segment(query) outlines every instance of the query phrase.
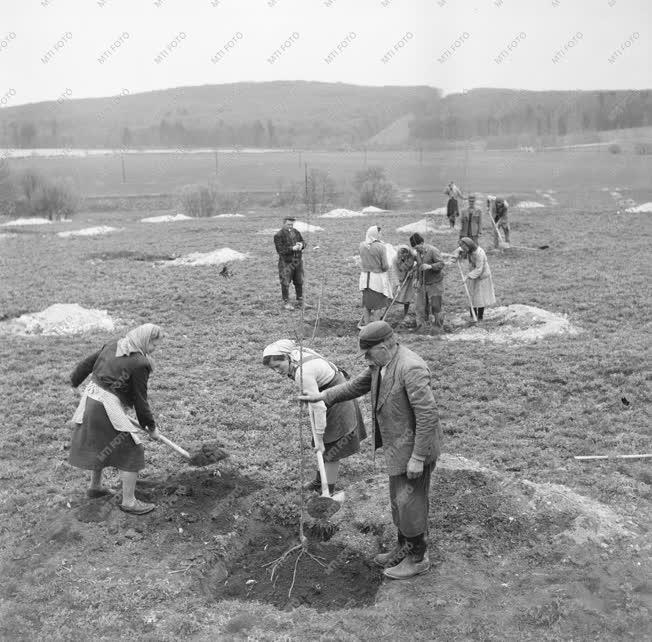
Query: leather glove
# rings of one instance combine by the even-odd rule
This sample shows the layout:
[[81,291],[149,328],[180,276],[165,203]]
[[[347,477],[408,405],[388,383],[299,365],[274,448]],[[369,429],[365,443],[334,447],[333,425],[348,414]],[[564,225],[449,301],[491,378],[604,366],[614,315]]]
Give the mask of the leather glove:
[[295,251],[299,251],[302,250],[302,244],[300,243],[296,243],[293,247],[292,249]]
[[415,479],[421,476],[423,472],[423,468],[424,464],[423,461],[418,460],[411,456],[407,465],[407,475],[408,479]]
[[158,441],[160,436],[160,434],[157,429],[156,426],[153,430],[149,431],[148,432],[148,436],[151,440]]
[[429,264],[423,264],[420,269],[422,270],[420,271],[428,271],[432,269],[432,266]]

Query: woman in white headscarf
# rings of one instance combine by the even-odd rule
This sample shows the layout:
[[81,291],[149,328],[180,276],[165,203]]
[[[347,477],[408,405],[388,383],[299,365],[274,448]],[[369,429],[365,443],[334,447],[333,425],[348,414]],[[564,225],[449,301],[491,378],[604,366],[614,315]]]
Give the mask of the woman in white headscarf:
[[[158,439],[158,434],[147,396],[148,378],[154,366],[150,356],[163,332],[155,324],[147,323],[128,332],[124,338],[106,344],[99,350],[78,363],[70,377],[71,387],[76,388],[91,374],[91,378],[85,388],[81,400],[72,420],[74,425],[69,461],[74,466],[92,471],[91,482],[87,494],[91,499],[111,494],[102,485],[103,468],[112,466],[119,469],[122,483],[122,510],[138,515],[147,513],[154,509],[156,505],[135,499],[135,488],[138,472],[145,466],[144,449],[140,437],[143,433],[137,426],[147,431],[151,439]],[[135,408],[137,423],[127,415],[127,408]]]
[[360,243],[359,250],[361,262],[361,272],[359,282],[359,289],[362,293],[362,299],[363,315],[362,320],[358,327],[360,328],[372,321],[379,320],[390,303],[392,298],[392,288],[389,273],[390,266],[385,245],[381,240],[380,227],[374,224],[367,230],[365,240]]
[[[333,493],[338,476],[340,460],[358,452],[360,448],[360,441],[367,436],[362,415],[357,400],[352,400],[339,403],[327,408],[322,401],[308,404],[314,435],[314,448],[322,452],[329,491]],[[284,339],[269,345],[263,350],[263,364],[282,375],[288,376],[300,389],[301,383],[305,392],[317,393],[344,382],[349,378],[347,374],[315,351],[305,348],[301,350],[293,340]],[[316,478],[304,486],[305,490],[321,491],[321,480],[318,471]]]

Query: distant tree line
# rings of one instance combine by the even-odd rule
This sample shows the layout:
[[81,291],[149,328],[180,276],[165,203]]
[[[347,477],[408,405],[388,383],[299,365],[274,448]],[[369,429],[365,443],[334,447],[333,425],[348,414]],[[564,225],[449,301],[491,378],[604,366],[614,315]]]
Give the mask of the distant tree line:
[[415,140],[461,140],[475,138],[485,138],[524,134],[534,137],[564,136],[570,133],[585,131],[599,131],[647,126],[652,125],[652,92],[647,90],[638,91],[556,92],[520,92],[501,90],[474,90],[465,94],[451,95],[431,105],[410,123],[410,135]]
[[236,147],[357,149],[370,145],[369,140],[401,117],[411,114],[409,133],[397,146],[428,144],[434,141],[448,142],[475,139],[521,142],[549,141],[576,132],[592,132],[652,125],[652,91],[521,91],[497,89],[478,89],[442,97],[440,92],[431,88],[349,88],[316,83],[300,84],[294,95],[288,92],[293,85],[269,85],[263,95],[261,86],[243,95],[221,95],[220,102],[213,96],[196,93],[225,91],[219,86],[185,90],[180,98],[177,89],[158,92],[174,104],[168,109],[153,111],[158,104],[147,94],[112,98],[86,106],[81,101],[67,100],[63,106],[44,103],[4,109],[0,113],[0,147],[30,148],[35,147]]

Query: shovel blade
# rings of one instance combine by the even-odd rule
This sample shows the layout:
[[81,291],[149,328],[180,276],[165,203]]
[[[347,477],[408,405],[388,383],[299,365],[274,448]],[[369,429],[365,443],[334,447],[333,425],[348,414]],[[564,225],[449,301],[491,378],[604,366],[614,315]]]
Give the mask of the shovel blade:
[[[337,501],[334,497],[321,496],[313,498],[308,502],[307,507],[308,514],[315,519],[327,519],[339,511],[341,507],[341,501]],[[338,493],[339,495],[343,493]]]

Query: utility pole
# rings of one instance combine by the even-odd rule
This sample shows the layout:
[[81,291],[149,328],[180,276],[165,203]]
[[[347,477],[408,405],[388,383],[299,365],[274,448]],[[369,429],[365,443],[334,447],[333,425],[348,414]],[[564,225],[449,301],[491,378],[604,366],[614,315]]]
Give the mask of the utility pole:
[[214,155],[215,164],[215,168],[216,178],[218,175],[219,168],[218,159],[218,152],[219,151],[215,150]]
[[124,153],[121,153],[121,158],[122,178],[122,184],[126,183],[126,170],[125,166]]

